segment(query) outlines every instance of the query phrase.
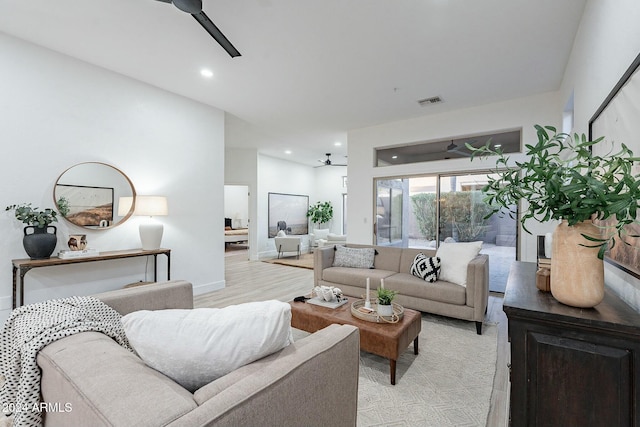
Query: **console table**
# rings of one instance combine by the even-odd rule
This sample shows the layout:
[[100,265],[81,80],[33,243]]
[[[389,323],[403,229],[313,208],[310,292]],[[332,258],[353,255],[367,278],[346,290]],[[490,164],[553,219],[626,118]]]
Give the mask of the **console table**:
[[503,308],[508,318],[508,327],[511,344],[511,424],[516,427],[523,426],[640,426],[640,333],[640,314],[607,289],[603,302],[593,308],[583,309],[567,306],[556,301],[550,293],[542,292],[535,287],[536,263],[515,262],[511,268],[504,299]]
[[[170,280],[170,249],[161,248],[154,250],[145,250],[139,249],[110,251],[102,252],[98,255],[94,256],[68,259],[61,259],[57,257],[53,257],[46,259],[35,260],[29,259],[16,259],[12,260],[13,270],[13,309],[24,304],[24,278],[27,273],[34,268],[55,266],[60,265],[72,265],[82,263],[93,262],[136,257],[150,256],[154,256],[154,281],[157,281],[157,256],[161,254],[167,256],[167,280]],[[18,291],[20,295],[18,306],[17,296]]]

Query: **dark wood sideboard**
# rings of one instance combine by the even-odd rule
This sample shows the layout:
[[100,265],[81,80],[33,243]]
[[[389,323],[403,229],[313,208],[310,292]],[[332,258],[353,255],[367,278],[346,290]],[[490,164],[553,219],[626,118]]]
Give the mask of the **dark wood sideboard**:
[[607,291],[603,302],[594,308],[582,309],[567,306],[556,301],[551,294],[539,291],[535,284],[536,263],[515,262],[511,269],[505,294],[503,308],[508,318],[509,337],[511,344],[511,408],[510,420],[513,427],[528,426],[591,427],[640,426],[640,315],[615,295]]

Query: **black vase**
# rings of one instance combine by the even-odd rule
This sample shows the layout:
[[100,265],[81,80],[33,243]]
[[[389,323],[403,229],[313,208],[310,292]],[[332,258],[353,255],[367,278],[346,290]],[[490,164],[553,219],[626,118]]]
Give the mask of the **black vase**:
[[[54,251],[57,243],[57,228],[51,225],[45,226],[47,227],[40,228],[33,226],[26,226],[24,229],[23,245],[25,250],[31,259],[48,259]],[[27,229],[32,229],[33,231],[30,235]],[[51,228],[53,229],[53,233],[47,232]]]

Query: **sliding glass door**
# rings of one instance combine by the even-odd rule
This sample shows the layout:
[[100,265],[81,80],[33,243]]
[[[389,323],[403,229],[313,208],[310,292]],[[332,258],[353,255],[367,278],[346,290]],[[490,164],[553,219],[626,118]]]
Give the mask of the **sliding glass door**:
[[406,180],[402,179],[391,179],[387,180],[378,180],[376,186],[377,190],[376,205],[375,209],[376,215],[376,244],[380,245],[395,246],[402,246],[406,247],[406,240],[403,226],[405,213],[405,192]]
[[[516,259],[517,223],[515,216],[506,212],[490,215],[492,208],[485,203],[481,189],[487,182],[488,174],[446,174],[426,176],[376,180],[376,244],[380,245],[436,249],[443,242],[460,242],[483,241],[482,253],[490,254],[490,269],[492,290],[503,291],[511,262]],[[511,209],[515,212],[516,206]]]

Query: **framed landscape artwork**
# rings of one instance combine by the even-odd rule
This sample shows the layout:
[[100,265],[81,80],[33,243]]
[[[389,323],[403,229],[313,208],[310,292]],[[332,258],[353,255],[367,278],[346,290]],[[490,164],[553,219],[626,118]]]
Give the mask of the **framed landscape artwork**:
[[277,193],[268,193],[268,238],[275,237],[280,230],[284,230],[287,235],[303,235],[308,234],[308,220],[306,215],[309,208],[309,196]]
[[[604,135],[604,140],[592,147],[593,153],[601,156],[618,152],[622,143],[629,147],[637,157],[640,153],[640,54],[634,61],[596,112],[589,122],[589,135],[590,141]],[[634,224],[627,227],[628,235],[622,237],[627,244],[617,240],[615,246],[604,256],[607,262],[640,279],[640,238],[634,238],[629,235],[640,235],[640,224]],[[615,218],[600,222],[605,226],[614,224]]]
[[55,192],[57,199],[64,198],[68,203],[68,213],[64,216],[71,220],[74,224],[84,226],[100,226],[103,221],[111,225],[113,219],[114,188],[104,187],[97,187],[57,184]]

